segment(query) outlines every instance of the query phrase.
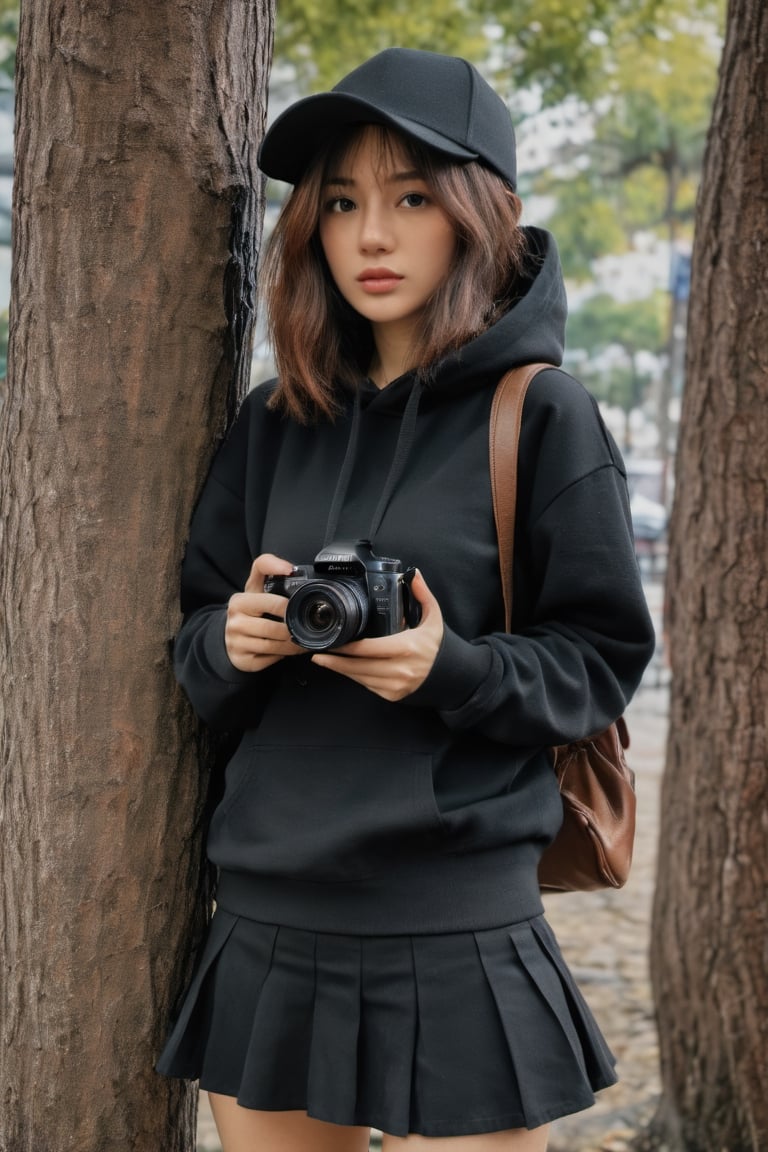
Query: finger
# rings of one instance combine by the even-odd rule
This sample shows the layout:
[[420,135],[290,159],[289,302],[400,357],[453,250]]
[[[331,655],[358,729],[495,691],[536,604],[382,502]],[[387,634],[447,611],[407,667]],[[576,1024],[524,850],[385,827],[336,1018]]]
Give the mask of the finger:
[[321,667],[340,672],[353,678],[373,672],[381,672],[380,663],[360,658],[356,659],[341,655],[329,653],[317,653],[312,656],[312,661]]
[[333,665],[320,661],[317,656],[313,656],[312,660],[329,670],[340,674],[372,692],[391,702],[403,699],[413,691],[413,685],[408,681],[404,681],[398,677],[384,676],[360,672],[357,661],[339,661]]
[[243,654],[233,653],[229,653],[230,660],[234,666],[241,671],[250,673],[262,671],[278,662],[282,658],[282,654],[268,655],[263,655],[255,653],[247,653]]
[[390,681],[396,681],[402,683],[410,682],[414,677],[408,665],[398,661],[391,661],[383,668],[381,660],[356,659],[352,660],[347,657],[326,654],[316,654],[312,657],[313,662],[332,671],[338,672],[361,682],[377,681],[383,683]]
[[418,568],[410,584],[410,590],[414,597],[422,605],[422,624],[425,617],[433,607],[438,607],[437,601],[426,582],[420,570]]
[[264,640],[256,648],[251,650],[251,654],[255,656],[272,656],[282,658],[301,654],[301,649],[290,640],[286,641],[280,641]]
[[345,658],[380,660],[406,659],[418,651],[419,643],[414,635],[415,629],[406,629],[400,632],[384,637],[367,638],[351,642],[333,649],[331,653]]
[[230,599],[228,609],[230,616],[240,614],[253,618],[260,618],[266,614],[283,619],[288,601],[285,597],[273,593],[253,592],[235,593]]
[[273,640],[290,641],[290,635],[285,624],[281,621],[271,620],[262,616],[240,615],[232,618],[227,622],[226,629],[233,636],[241,636],[247,639],[256,639],[260,638]]
[[395,637],[399,638],[403,634],[399,633],[388,637],[370,638],[351,642],[333,649],[331,653],[325,655],[335,655],[347,660],[374,659],[378,660],[389,659],[399,655],[403,655],[407,650],[406,646],[396,642]]
[[245,586],[245,592],[263,593],[264,577],[270,575],[289,575],[293,570],[293,565],[289,562],[270,553],[260,554],[253,562],[250,573]]
[[389,678],[381,675],[380,665],[372,669],[370,665],[364,668],[361,666],[363,662],[349,660],[344,658],[332,656],[328,654],[315,654],[311,657],[313,663],[328,670],[341,674],[357,682],[368,686],[371,681],[375,680],[384,684]]
[[291,641],[274,640],[266,638],[251,639],[240,637],[227,646],[228,655],[233,662],[253,661],[265,658],[275,660],[300,654],[301,650]]

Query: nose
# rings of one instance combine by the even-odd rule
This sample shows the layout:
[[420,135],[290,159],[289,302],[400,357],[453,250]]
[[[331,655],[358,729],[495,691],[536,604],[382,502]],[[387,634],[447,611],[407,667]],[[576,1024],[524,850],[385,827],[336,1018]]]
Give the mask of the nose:
[[361,252],[378,252],[391,250],[392,245],[392,231],[387,219],[386,214],[379,205],[368,205],[362,213],[361,211],[359,240]]

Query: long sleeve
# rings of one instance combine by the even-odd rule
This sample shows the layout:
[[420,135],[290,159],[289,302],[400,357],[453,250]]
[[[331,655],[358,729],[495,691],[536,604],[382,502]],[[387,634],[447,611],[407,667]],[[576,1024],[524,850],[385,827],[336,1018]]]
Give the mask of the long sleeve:
[[182,625],[174,645],[174,670],[197,714],[211,727],[222,729],[255,727],[273,686],[277,665],[256,673],[241,672],[231,663],[225,649],[224,632],[228,599],[244,589],[254,555],[248,538],[244,492],[247,473],[252,405],[247,400],[229,437],[220,450],[203,489],[192,520],[189,539],[182,567],[181,588]]
[[653,652],[654,637],[635,556],[622,460],[586,394],[569,384],[554,419],[551,404],[545,418],[540,404],[530,421],[525,444],[521,440],[521,488],[532,496],[522,503],[523,524],[518,532],[515,560],[515,621],[512,635],[499,632],[469,639],[447,628],[437,660],[426,682],[408,700],[412,705],[436,708],[444,722],[454,730],[474,729],[495,740],[523,746],[556,745],[601,731],[624,711]]

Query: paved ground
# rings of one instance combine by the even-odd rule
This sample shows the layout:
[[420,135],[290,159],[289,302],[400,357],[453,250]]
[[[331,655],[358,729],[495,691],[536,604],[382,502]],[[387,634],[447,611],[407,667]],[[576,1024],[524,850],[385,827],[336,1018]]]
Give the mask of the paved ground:
[[[626,1152],[631,1135],[652,1116],[658,1094],[658,1051],[648,968],[648,943],[655,876],[660,782],[665,753],[668,691],[657,679],[658,668],[652,665],[647,680],[630,707],[628,718],[632,743],[629,760],[637,775],[638,821],[632,873],[622,892],[580,893],[546,898],[548,916],[572,970],[618,1060],[619,1084],[601,1093],[594,1108],[554,1124],[549,1152]],[[660,606],[660,591],[654,587],[649,590],[649,600],[655,610]]]
[[[666,748],[667,694],[662,660],[657,660],[651,667],[628,713],[631,738],[630,762],[638,778],[638,826],[632,874],[626,887],[620,892],[581,893],[546,897],[547,913],[570,966],[618,1060],[619,1084],[601,1093],[594,1108],[553,1124],[550,1152],[628,1152],[630,1135],[652,1115],[658,1092],[657,1045],[647,959],[651,907],[654,887],[660,777]],[[204,1094],[201,1098],[198,1132],[198,1152],[222,1152]],[[655,583],[647,588],[649,603],[657,623],[661,602],[661,586]]]

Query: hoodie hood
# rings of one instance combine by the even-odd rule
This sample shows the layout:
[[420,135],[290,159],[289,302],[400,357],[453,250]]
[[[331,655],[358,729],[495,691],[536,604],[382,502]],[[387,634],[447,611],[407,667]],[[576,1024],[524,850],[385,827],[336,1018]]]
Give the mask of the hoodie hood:
[[457,395],[479,390],[496,383],[510,369],[527,363],[544,362],[559,366],[562,359],[567,308],[561,268],[554,238],[539,228],[526,228],[524,232],[527,243],[526,270],[518,300],[497,322],[478,337],[438,362],[425,382],[412,370],[380,389],[370,380],[361,381],[353,400],[350,431],[343,463],[338,475],[323,540],[326,547],[335,539],[340,516],[346,499],[358,451],[361,412],[365,410],[372,415],[391,415],[399,418],[400,426],[389,469],[366,537],[373,540],[405,468],[415,439],[418,413]]
[[[527,245],[526,264],[520,298],[495,324],[476,338],[438,362],[426,381],[420,407],[425,408],[455,394],[487,387],[513,368],[527,363],[544,362],[559,366],[563,359],[567,305],[561,265],[554,237],[546,230],[535,227],[522,228]],[[402,413],[411,392],[415,374],[410,371],[379,390],[369,381],[361,385],[360,404],[380,412]]]

